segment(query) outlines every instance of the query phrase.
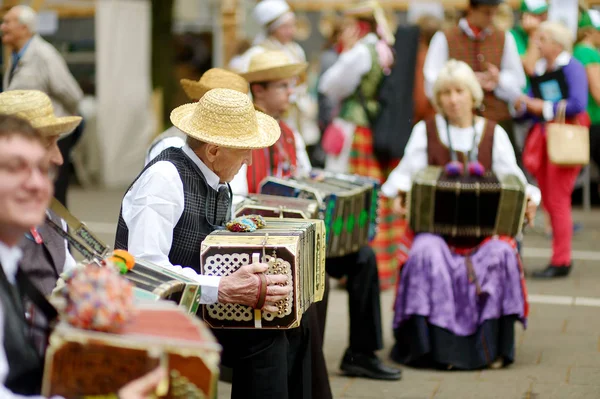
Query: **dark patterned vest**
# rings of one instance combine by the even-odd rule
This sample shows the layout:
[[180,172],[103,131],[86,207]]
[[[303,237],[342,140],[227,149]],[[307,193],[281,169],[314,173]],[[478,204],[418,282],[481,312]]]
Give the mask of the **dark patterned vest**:
[[[427,145],[428,165],[435,166],[444,166],[451,161],[450,149],[441,141],[437,127],[436,118],[426,120]],[[486,120],[483,130],[483,135],[480,140],[478,148],[478,161],[482,164],[486,171],[490,171],[492,167],[492,155],[495,128],[497,124],[492,121]],[[457,155],[460,161],[465,163],[467,154],[457,151]],[[441,132],[441,134],[446,134],[446,132]]]
[[43,360],[30,337],[29,327],[26,321],[22,294],[17,286],[10,284],[0,264],[0,299],[4,321],[4,344],[9,370],[5,383],[6,387],[14,393],[24,395],[40,395],[43,371]]
[[[46,295],[50,295],[55,286],[60,275],[63,271],[66,255],[65,241],[63,237],[47,223],[45,223],[37,229],[39,234],[43,240],[43,244],[37,244],[31,235],[28,234],[21,242],[20,247],[23,251],[23,257],[21,263],[21,268],[28,276],[33,283]],[[62,225],[61,218],[49,210],[50,218],[59,225]]]
[[[173,238],[168,260],[174,265],[179,265],[193,268],[196,272],[200,273],[200,246],[205,237],[216,229],[221,227],[230,218],[231,198],[228,187],[223,186],[218,192],[209,186],[199,167],[179,148],[168,148],[160,154],[147,165],[133,182],[132,186],[146,170],[157,162],[164,161],[172,163],[176,168],[183,184],[184,198],[184,210],[178,222],[173,230]],[[115,243],[115,249],[128,249],[128,242],[129,230],[123,218],[121,208],[118,224]],[[154,234],[149,231],[137,231],[132,234]]]
[[[468,36],[460,27],[456,26],[449,29],[444,32],[448,43],[449,59],[454,59],[466,62],[476,72],[481,72],[485,70],[488,63],[495,66],[501,71],[501,63],[504,50],[505,38],[505,33],[497,30],[493,30],[481,39],[474,39]],[[483,117],[494,121],[500,122],[512,119],[508,107],[507,103],[497,98],[493,92],[485,92],[483,103],[480,110]]]

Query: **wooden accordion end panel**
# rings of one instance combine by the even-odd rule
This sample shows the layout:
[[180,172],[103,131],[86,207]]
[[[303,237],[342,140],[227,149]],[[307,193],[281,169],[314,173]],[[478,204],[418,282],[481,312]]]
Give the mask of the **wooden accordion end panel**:
[[312,303],[322,300],[325,286],[325,229],[322,220],[277,219],[266,218],[267,227],[251,232],[233,232],[218,230],[206,237],[201,246],[201,265],[203,274],[225,276],[230,275],[242,266],[251,264],[254,256],[257,260],[269,264],[268,274],[283,274],[288,276],[288,284],[294,288],[288,297],[278,303],[279,313],[274,313],[253,309],[247,306],[234,304],[212,304],[204,306],[203,317],[206,323],[215,328],[251,329],[255,328],[276,329],[289,329],[299,326],[303,314]]
[[501,181],[492,173],[482,177],[464,176],[451,177],[444,175],[443,168],[430,166],[418,173],[414,178],[412,188],[407,198],[409,225],[414,232],[428,232],[451,237],[460,237],[481,238],[496,235],[516,236],[522,229],[526,205],[525,186],[516,176],[510,175],[504,177]]
[[170,399],[189,398],[213,398],[218,380],[221,347],[202,321],[185,313],[180,307],[165,301],[154,304],[141,306],[133,321],[117,334],[103,333],[75,328],[63,323],[59,324],[50,338],[50,345],[47,352],[42,394],[47,397],[58,395],[68,399],[91,395],[106,395],[117,392],[122,386],[161,365],[169,370],[168,379],[160,384],[157,394]]
[[316,200],[319,205],[319,218],[325,222],[327,237],[327,257],[340,257],[354,252],[374,238],[376,232],[378,197],[378,183],[371,179],[358,176],[321,172],[319,178],[280,179],[273,177],[267,177],[261,184],[261,193],[280,196],[302,198]]
[[318,203],[314,200],[278,196],[262,194],[255,194],[247,197],[238,207],[236,211],[236,217],[255,214],[265,217],[284,218],[316,219],[318,216]]
[[188,314],[196,314],[200,304],[201,288],[197,282],[184,276],[159,265],[136,259],[135,266],[125,274],[125,278],[129,280],[135,287],[136,298],[144,300],[151,299],[160,299],[171,300],[177,303],[185,309]]

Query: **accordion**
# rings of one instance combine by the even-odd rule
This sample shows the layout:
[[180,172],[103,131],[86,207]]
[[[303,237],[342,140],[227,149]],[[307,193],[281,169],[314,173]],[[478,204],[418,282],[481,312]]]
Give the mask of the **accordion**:
[[201,268],[204,275],[228,276],[242,266],[250,264],[255,261],[260,261],[269,265],[268,274],[283,274],[288,276],[288,284],[294,288],[287,298],[278,303],[279,311],[275,313],[253,309],[247,306],[236,304],[211,304],[203,306],[203,320],[213,328],[243,328],[288,329],[298,327],[303,314],[312,303],[322,300],[325,286],[325,229],[322,220],[282,219],[274,219],[266,218],[267,227],[251,232],[232,232],[225,230],[217,230],[207,236],[201,245]]
[[319,218],[323,220],[326,227],[327,257],[340,257],[357,251],[362,246],[369,243],[375,235],[377,222],[378,192],[379,185],[375,180],[364,177],[326,172],[320,172],[320,178],[316,179],[307,178],[283,179],[268,176],[261,184],[261,193],[273,195],[302,198],[316,200],[319,205]]
[[430,166],[416,174],[411,190],[407,197],[407,210],[410,228],[416,233],[428,232],[450,237],[461,237],[480,238],[496,235],[515,236],[522,230],[526,205],[525,186],[515,175],[507,175],[500,180],[492,173],[480,177],[468,176],[447,177],[441,167]]
[[196,314],[200,305],[201,289],[200,285],[196,281],[168,269],[164,267],[141,260],[137,259],[134,267],[123,276],[135,286],[135,295],[136,299],[147,300],[157,300],[162,299],[174,301],[184,308],[187,313]]
[[50,345],[46,354],[42,393],[46,397],[57,395],[70,399],[91,395],[107,395],[117,392],[124,385],[161,365],[169,371],[168,377],[159,386],[156,396],[173,399],[180,398],[211,398],[215,395],[218,378],[221,348],[211,332],[201,320],[186,313],[175,304],[160,301],[139,306],[133,320],[124,327],[123,331],[115,334],[92,331],[75,328],[63,322],[57,326],[50,338]]
[[312,200],[288,197],[284,197],[271,195],[256,194],[249,196],[237,206],[236,217],[246,215],[256,214],[265,217],[296,218],[309,219],[316,219],[318,216],[318,203]]

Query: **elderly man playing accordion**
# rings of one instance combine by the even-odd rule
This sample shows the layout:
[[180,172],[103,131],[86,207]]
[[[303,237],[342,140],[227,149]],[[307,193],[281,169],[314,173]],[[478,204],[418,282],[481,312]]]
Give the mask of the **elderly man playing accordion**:
[[[124,196],[116,236],[115,248],[126,249],[136,257],[169,267],[184,266],[202,286],[201,304],[219,303],[240,304],[257,308],[277,312],[276,302],[290,294],[291,287],[279,285],[286,283],[286,276],[269,274],[266,278],[267,289],[263,290],[258,274],[266,272],[268,265],[259,263],[240,267],[235,273],[224,277],[200,275],[200,247],[207,235],[223,226],[230,219],[232,199],[229,183],[244,164],[251,164],[253,149],[269,147],[280,138],[280,130],[276,120],[255,110],[247,94],[230,89],[216,88],[203,95],[199,102],[178,107],[171,114],[172,123],[187,135],[186,144],[181,148],[167,148],[147,164]],[[297,363],[304,361],[307,351],[297,340],[302,338],[298,328],[289,330],[267,329],[245,330],[232,329],[212,330],[223,347],[222,362],[233,369],[232,398],[285,398],[304,397],[304,378],[310,378]]]
[[[414,237],[408,260],[401,270],[396,299],[394,325],[396,342],[391,356],[397,362],[416,365],[464,369],[472,369],[508,365],[514,361],[514,323],[518,320],[524,324],[527,316],[526,295],[523,272],[513,238],[500,236],[476,237],[451,237],[422,232]],[[495,123],[477,115],[473,112],[482,104],[483,92],[472,69],[465,62],[450,60],[442,70],[434,86],[434,104],[438,112],[432,120],[421,122],[415,126],[401,162],[381,188],[385,196],[396,197],[395,206],[397,212],[406,214],[405,194],[411,190],[415,176],[429,166],[444,167],[442,174],[476,180],[491,171],[500,180],[509,175],[515,176],[527,199],[525,218],[532,222],[541,195],[537,188],[526,184],[525,176],[518,166],[512,146],[506,132]]]

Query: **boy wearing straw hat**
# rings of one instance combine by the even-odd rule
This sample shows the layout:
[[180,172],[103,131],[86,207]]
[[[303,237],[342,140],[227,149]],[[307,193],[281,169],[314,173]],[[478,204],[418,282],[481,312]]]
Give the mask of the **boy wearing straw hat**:
[[[242,267],[232,274],[224,277],[200,275],[200,246],[206,236],[230,219],[232,198],[229,183],[243,165],[252,163],[252,150],[270,147],[280,138],[280,129],[275,119],[256,110],[247,95],[235,90],[218,88],[208,91],[198,102],[177,107],[171,114],[172,123],[187,135],[186,144],[181,148],[167,148],[149,163],[135,180],[123,198],[116,235],[115,248],[126,249],[135,256],[168,267],[184,266],[183,272],[196,279],[202,287],[201,303],[235,303],[253,307],[264,301],[264,310],[277,311],[275,303],[290,293],[290,287],[279,286],[287,279],[282,275],[267,275],[266,297],[260,297],[260,280],[257,274],[267,271],[267,264],[255,264]],[[303,386],[289,382],[290,372],[306,356],[300,345],[297,353],[291,353],[287,332],[272,330],[213,330],[223,348],[222,363],[233,369],[232,398],[288,398],[303,391]],[[310,379],[310,375],[298,373],[294,377]]]
[[[198,81],[187,79],[181,79],[180,82],[184,91],[191,100],[196,101],[200,100],[205,93],[212,89],[219,88],[227,88],[248,94],[248,83],[239,75],[221,68],[211,68],[204,73]],[[171,147],[175,147],[182,148],[185,144],[185,134],[176,127],[172,126],[154,139],[147,152],[146,156],[145,165],[153,159],[165,149]]]
[[[14,90],[0,93],[0,114],[13,115],[24,119],[33,125],[41,134],[47,149],[47,159],[53,168],[58,169],[63,163],[63,158],[57,144],[59,139],[72,132],[81,122],[82,118],[77,116],[67,116],[59,117],[55,116],[51,100],[45,93],[35,90]],[[49,295],[55,286],[60,274],[75,266],[75,262],[68,250],[68,244],[63,237],[46,222],[39,226],[31,228],[20,245],[23,252],[22,267],[36,285],[45,295]],[[60,217],[50,210],[47,210],[47,215],[56,222],[60,222],[66,230],[66,224]]]
[[[244,195],[258,192],[260,183],[266,176],[288,177],[298,173],[310,173],[311,166],[302,141],[281,118],[289,105],[289,98],[292,92],[294,79],[306,69],[306,63],[294,63],[283,52],[268,51],[252,56],[248,72],[242,75],[249,83],[255,106],[278,120],[282,133],[279,140],[267,150],[254,151],[252,155],[253,164],[243,167],[232,183],[232,188],[235,194]],[[337,278],[348,276],[347,290],[349,295],[350,311],[350,345],[345,354],[341,363],[341,369],[348,375],[378,379],[393,380],[399,379],[401,375],[399,370],[384,365],[375,355],[375,351],[382,348],[382,341],[379,282],[375,254],[369,246],[365,246],[354,254],[339,258],[326,259],[327,273]],[[316,304],[319,317],[320,330],[324,331],[327,300]],[[314,329],[311,334],[313,340],[322,342],[323,338],[315,336]],[[320,354],[313,345],[313,359]]]

